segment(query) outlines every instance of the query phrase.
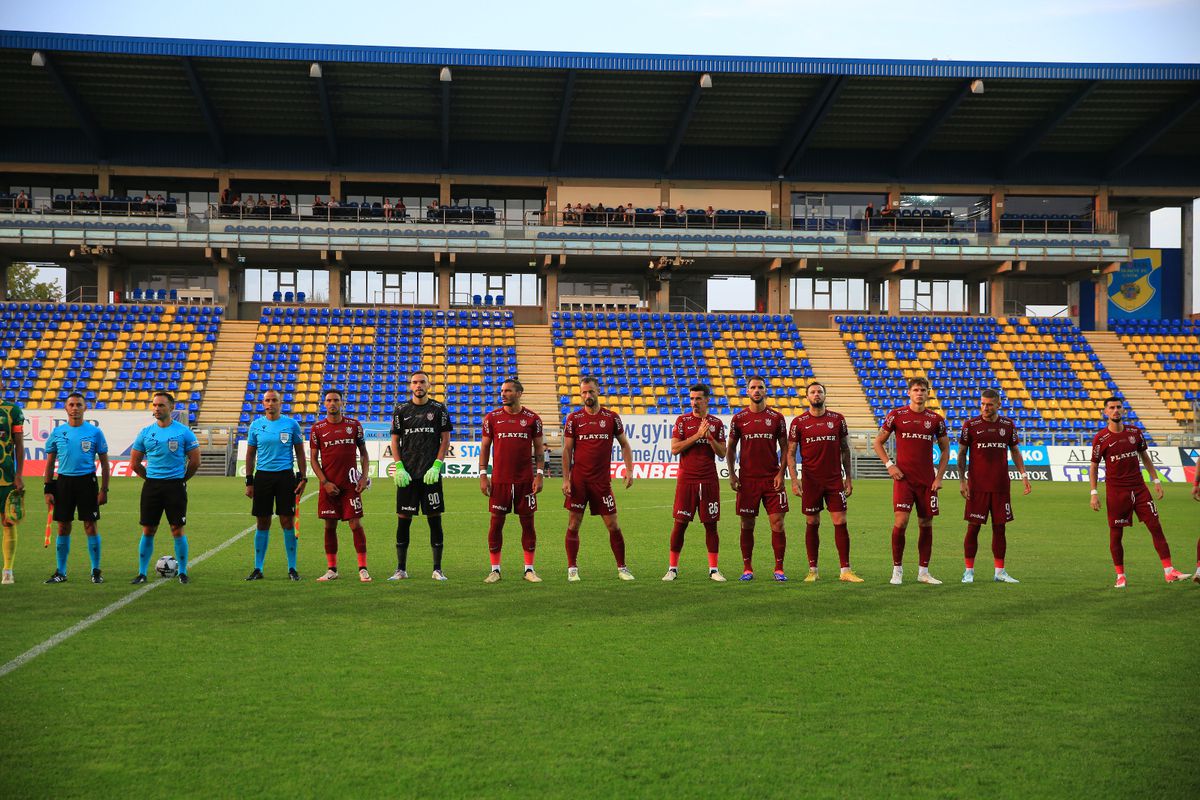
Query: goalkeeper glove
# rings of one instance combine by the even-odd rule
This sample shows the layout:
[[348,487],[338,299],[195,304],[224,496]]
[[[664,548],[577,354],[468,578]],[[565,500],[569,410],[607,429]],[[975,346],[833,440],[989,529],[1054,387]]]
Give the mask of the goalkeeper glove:
[[405,488],[412,482],[412,478],[406,470],[401,462],[397,461],[394,476],[395,485],[401,488]]
[[434,484],[440,479],[443,462],[440,460],[435,460],[432,466],[426,472],[423,477],[424,483],[428,485]]

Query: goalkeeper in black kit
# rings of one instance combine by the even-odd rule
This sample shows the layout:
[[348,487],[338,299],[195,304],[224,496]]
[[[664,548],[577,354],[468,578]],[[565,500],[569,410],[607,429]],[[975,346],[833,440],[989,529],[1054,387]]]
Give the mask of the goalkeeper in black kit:
[[433,562],[432,579],[446,581],[441,564],[444,540],[441,516],[445,510],[444,495],[441,477],[444,459],[449,449],[452,426],[448,410],[445,405],[429,397],[430,377],[424,370],[412,373],[409,381],[410,401],[396,406],[393,412],[391,432],[392,453],[395,459],[396,509],[398,518],[396,535],[397,569],[388,581],[407,579],[407,558],[413,514],[422,513],[428,518]]

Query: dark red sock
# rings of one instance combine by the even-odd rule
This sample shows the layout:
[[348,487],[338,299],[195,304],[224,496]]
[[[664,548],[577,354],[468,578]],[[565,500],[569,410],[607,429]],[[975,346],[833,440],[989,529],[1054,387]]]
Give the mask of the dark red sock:
[[685,533],[688,523],[683,521],[676,520],[673,525],[670,537],[670,550],[669,563],[671,567],[678,567],[679,556],[684,545]]
[[1003,569],[1006,555],[1006,529],[1005,524],[994,522],[992,526],[992,552],[994,560],[994,565],[996,569]]
[[740,534],[740,545],[744,566],[744,572],[752,572],[752,557],[754,546],[754,532],[753,528],[742,527]]
[[906,542],[906,527],[893,527],[891,541],[894,566],[901,566],[903,562],[903,558]]
[[710,569],[716,569],[718,566],[719,542],[719,536],[716,522],[704,522],[707,554]]
[[505,522],[505,515],[499,514],[492,514],[490,520],[488,535],[488,543],[491,567],[498,567],[501,562],[501,554],[503,542],[503,529]]
[[919,525],[919,531],[918,542],[919,566],[927,568],[930,560],[933,540],[933,529],[931,525]]
[[610,546],[619,569],[625,567],[625,543],[621,529],[618,527],[609,532],[610,542]]
[[784,560],[786,548],[786,535],[785,530],[782,526],[778,529],[772,528],[772,544],[775,560],[775,571],[780,572],[784,572]]
[[579,530],[568,527],[566,531],[565,543],[568,565],[569,568],[577,567],[577,558],[580,545]]
[[966,534],[964,540],[964,558],[966,569],[973,569],[978,549],[978,537],[981,527],[978,523],[969,523],[967,527]]
[[327,559],[327,563],[330,568],[336,568],[338,561],[337,557],[338,549],[338,539],[336,531],[332,532],[326,531],[324,535],[325,551]]
[[1123,528],[1119,527],[1110,527],[1110,551],[1116,571],[1120,574],[1124,572],[1123,568],[1124,556],[1122,539],[1123,533]]
[[810,569],[814,569],[818,566],[819,546],[820,541],[819,534],[819,524],[807,523],[805,536],[807,556]]
[[365,532],[361,527],[357,529],[352,529],[353,543],[357,558],[358,568],[366,568],[367,564],[366,541]]
[[528,567],[532,567],[534,562],[534,557],[536,546],[536,533],[534,523],[534,517],[531,515],[519,517],[522,530],[522,545],[524,556],[524,564]]
[[850,539],[847,526],[844,522],[843,524],[835,524],[834,528],[835,534],[835,543],[839,558],[840,568],[847,569],[850,567]]
[[1147,528],[1149,529],[1155,549],[1164,567],[1171,566],[1171,553],[1161,525],[1157,519],[1151,519],[1147,524]]

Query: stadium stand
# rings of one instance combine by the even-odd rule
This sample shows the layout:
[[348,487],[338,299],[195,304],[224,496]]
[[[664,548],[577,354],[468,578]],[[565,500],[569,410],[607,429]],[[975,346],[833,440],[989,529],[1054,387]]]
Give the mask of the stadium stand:
[[599,376],[608,403],[616,412],[673,415],[689,411],[686,386],[697,382],[708,383],[713,390],[712,411],[721,414],[742,406],[747,377],[758,373],[766,377],[774,406],[783,413],[794,414],[802,410],[804,387],[814,374],[798,330],[789,315],[553,312],[551,328],[560,411],[564,416],[576,402],[578,379],[586,375]]
[[1,193],[0,198],[0,212],[27,213],[78,214],[99,214],[135,216],[174,216],[178,214],[178,201],[175,197],[153,198],[147,196],[137,197],[121,197],[107,196],[91,198],[81,196],[56,194],[46,208],[34,208],[32,203],[22,204],[18,202],[18,193]]
[[[1107,395],[1123,395],[1079,329],[1068,319],[940,317],[899,318],[888,317],[840,316],[834,317],[878,423],[889,410],[907,403],[906,381],[913,376],[925,376],[933,383],[930,406],[944,415],[955,434],[964,419],[976,415],[981,388],[994,387],[1002,393],[1005,414],[1017,420],[1028,436],[1063,434],[1077,438],[1099,427],[1099,404]],[[1130,409],[1130,422],[1140,424],[1134,411]]]
[[1195,405],[1200,402],[1200,322],[1193,320],[1122,320],[1111,323],[1113,330],[1147,380],[1178,422],[1186,424],[1196,419]]
[[[549,232],[541,231],[536,235],[539,240],[574,240],[597,241],[627,240],[636,241],[656,241],[682,243],[706,243],[719,242],[752,243],[760,242],[781,243],[832,244],[838,243],[837,237],[737,234],[678,234],[626,233],[615,234],[606,232]],[[924,240],[925,244],[932,243]]]
[[595,209],[590,204],[572,209],[567,208],[557,217],[561,225],[573,226],[632,227],[661,228],[700,228],[765,229],[770,227],[768,214],[765,210],[717,209],[710,214],[706,209],[687,209],[679,210],[661,206],[657,208],[636,208],[631,212],[621,207],[604,208],[602,204]]
[[1093,214],[1072,215],[1060,214],[1047,215],[1006,213],[1001,215],[998,228],[999,232],[1040,233],[1083,233],[1088,234],[1096,232]]
[[406,396],[409,373],[422,368],[429,370],[434,380],[433,396],[446,402],[460,431],[472,431],[484,412],[496,406],[503,379],[516,373],[517,364],[512,312],[479,310],[341,309],[268,306],[261,313],[239,421],[239,436],[244,437],[249,423],[260,411],[261,393],[269,388],[279,389],[284,395],[283,411],[305,426],[323,416],[323,392],[336,388],[345,394],[346,413],[361,420],[389,420],[395,401]]
[[187,412],[190,423],[195,421],[223,312],[222,307],[75,304],[55,303],[15,303],[0,305],[0,353],[5,354],[0,374],[3,378],[4,398],[31,408],[62,408],[69,392],[81,391],[94,409],[133,410],[145,409],[151,392],[162,388],[175,394],[178,410]]

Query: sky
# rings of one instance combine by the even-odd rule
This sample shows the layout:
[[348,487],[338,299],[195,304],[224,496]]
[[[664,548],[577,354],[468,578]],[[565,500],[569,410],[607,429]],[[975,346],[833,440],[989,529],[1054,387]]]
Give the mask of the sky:
[[[408,2],[346,4],[334,1],[234,2],[173,3],[113,0],[46,0],[25,4],[0,0],[0,29],[140,36],[366,45],[729,55],[963,60],[1200,63],[1200,0],[1007,0],[1003,2],[937,5],[887,2],[831,2],[824,0],[641,0],[595,3],[456,0],[453,4]],[[1152,246],[1179,246],[1179,210],[1166,210],[1152,217]],[[1200,298],[1200,279],[1192,290]]]

